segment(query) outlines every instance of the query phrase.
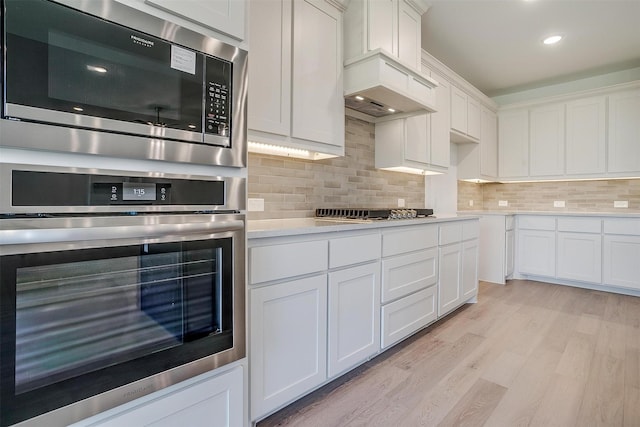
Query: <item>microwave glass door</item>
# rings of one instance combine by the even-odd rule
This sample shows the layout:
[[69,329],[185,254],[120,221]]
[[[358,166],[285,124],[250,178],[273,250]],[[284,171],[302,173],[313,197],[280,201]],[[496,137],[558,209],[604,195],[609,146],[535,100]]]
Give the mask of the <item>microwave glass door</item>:
[[[46,0],[6,0],[5,38],[6,50],[6,115],[25,119],[136,134],[140,134],[201,143],[205,141],[203,133],[221,136],[216,145],[227,145],[230,128],[229,114],[231,74],[231,63],[173,44],[161,39],[78,11]],[[104,120],[98,124],[88,118],[99,118]]]
[[2,420],[2,425],[14,423],[154,374],[232,347],[232,238],[183,242],[144,244],[112,248],[90,249],[4,256],[0,260],[2,267],[2,395],[3,417],[18,417]]

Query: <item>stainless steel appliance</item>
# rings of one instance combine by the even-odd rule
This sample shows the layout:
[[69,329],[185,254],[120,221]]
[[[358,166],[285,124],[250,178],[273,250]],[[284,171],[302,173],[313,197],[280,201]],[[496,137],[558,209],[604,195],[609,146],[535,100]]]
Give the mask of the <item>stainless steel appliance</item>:
[[410,219],[426,217],[433,215],[433,209],[417,208],[413,209],[409,208],[393,208],[389,209],[373,208],[322,208],[316,209],[315,218],[335,219],[358,220],[391,220]]
[[118,171],[1,164],[0,224],[0,425],[66,425],[233,361],[245,357],[245,215],[245,178],[179,176],[157,173],[124,174]]
[[246,51],[229,45],[135,10],[113,0],[64,2],[72,7],[48,0],[2,0],[2,118],[0,122],[0,145],[22,148],[107,155],[115,157],[150,159],[240,167],[246,166]]

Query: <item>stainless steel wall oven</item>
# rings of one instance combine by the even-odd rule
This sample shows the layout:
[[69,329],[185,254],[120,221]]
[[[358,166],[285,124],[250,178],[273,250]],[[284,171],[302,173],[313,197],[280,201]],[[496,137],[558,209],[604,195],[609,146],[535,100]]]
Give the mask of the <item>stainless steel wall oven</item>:
[[246,51],[146,14],[112,0],[79,1],[21,0],[1,0],[2,21],[2,119],[0,123],[0,145],[22,148],[105,155],[116,157],[162,160],[239,167],[246,167]]
[[245,356],[245,214],[245,178],[177,176],[158,173],[125,174],[121,172],[58,167],[0,164],[0,213],[0,425],[66,425]]

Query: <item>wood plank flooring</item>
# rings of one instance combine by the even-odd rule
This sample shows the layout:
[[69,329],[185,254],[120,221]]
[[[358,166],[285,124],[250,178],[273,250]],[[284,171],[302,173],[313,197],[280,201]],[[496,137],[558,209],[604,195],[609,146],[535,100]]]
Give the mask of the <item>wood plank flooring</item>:
[[466,305],[453,314],[342,377],[257,424],[258,427],[284,426],[299,427],[365,426],[577,426],[640,427],[640,298],[530,281],[514,280],[503,286],[481,282],[478,304]]

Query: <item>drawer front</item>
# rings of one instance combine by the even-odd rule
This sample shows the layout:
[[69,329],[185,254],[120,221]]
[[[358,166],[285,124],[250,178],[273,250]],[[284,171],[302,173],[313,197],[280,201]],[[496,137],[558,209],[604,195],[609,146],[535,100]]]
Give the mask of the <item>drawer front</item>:
[[609,219],[604,219],[604,233],[607,234],[630,235],[636,236],[640,236],[640,218],[627,218],[613,218]]
[[379,259],[381,254],[381,237],[379,233],[365,235],[355,236],[333,239],[329,240],[329,268],[335,268]]
[[436,320],[436,294],[437,286],[433,286],[417,292],[399,300],[388,304],[382,307],[382,331],[381,344],[383,349],[388,347],[419,330]]
[[566,232],[589,233],[595,233],[600,234],[602,230],[602,220],[599,218],[558,218],[557,223],[558,231]]
[[521,229],[540,230],[551,231],[555,231],[556,227],[556,218],[552,216],[522,216],[518,218],[518,228]]
[[450,224],[440,225],[439,229],[439,245],[445,245],[455,243],[462,241],[463,231],[463,223],[454,223]]
[[475,220],[471,221],[467,221],[462,224],[462,240],[469,240],[478,238],[480,229],[479,226],[479,220]]
[[323,271],[328,268],[328,241],[324,240],[255,247],[249,249],[249,265],[250,283],[254,284]]
[[427,250],[385,259],[382,262],[382,304],[410,294],[416,291],[436,284],[438,275],[437,260],[437,248],[432,248]]
[[402,230],[386,231],[383,233],[382,256],[385,257],[406,253],[437,246],[438,242],[438,230],[436,225],[427,225],[425,226],[419,226],[404,228]]

